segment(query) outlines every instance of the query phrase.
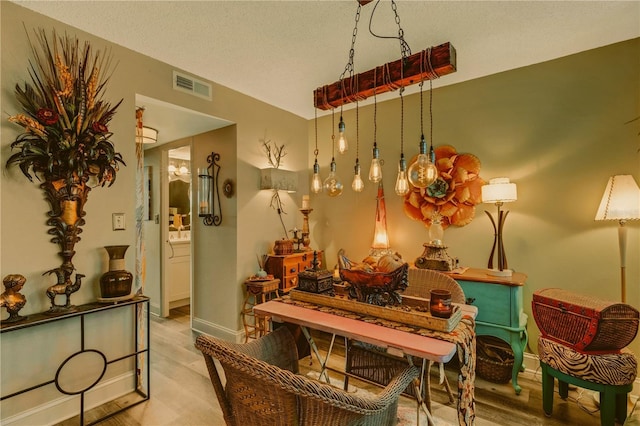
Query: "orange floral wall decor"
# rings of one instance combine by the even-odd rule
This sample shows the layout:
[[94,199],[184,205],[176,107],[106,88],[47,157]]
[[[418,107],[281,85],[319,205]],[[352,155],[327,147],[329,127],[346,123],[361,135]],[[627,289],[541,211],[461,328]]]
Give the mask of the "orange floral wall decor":
[[467,153],[458,153],[454,147],[449,145],[443,145],[435,148],[436,163],[439,177],[433,184],[426,188],[412,188],[411,192],[405,196],[404,205],[404,211],[410,218],[423,222],[426,226],[430,226],[433,219],[439,218],[444,229],[450,225],[464,226],[470,223],[475,215],[475,206],[481,202],[481,187],[486,183],[479,175],[481,165],[480,161],[475,155]]

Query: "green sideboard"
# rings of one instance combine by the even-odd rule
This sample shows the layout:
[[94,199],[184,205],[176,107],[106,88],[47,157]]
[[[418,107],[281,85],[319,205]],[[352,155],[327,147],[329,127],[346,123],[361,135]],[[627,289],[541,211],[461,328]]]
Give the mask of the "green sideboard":
[[514,365],[512,373],[512,384],[516,394],[520,394],[521,388],[517,382],[519,372],[524,371],[523,362],[523,353],[527,345],[528,337],[526,328],[528,316],[523,312],[523,287],[527,278],[526,274],[520,273],[515,273],[510,277],[499,277],[488,275],[488,270],[484,269],[469,268],[465,272],[460,274],[449,272],[444,272],[455,279],[461,286],[468,300],[473,299],[472,305],[478,307],[478,313],[476,321],[476,335],[488,335],[502,339],[510,345],[514,354]]

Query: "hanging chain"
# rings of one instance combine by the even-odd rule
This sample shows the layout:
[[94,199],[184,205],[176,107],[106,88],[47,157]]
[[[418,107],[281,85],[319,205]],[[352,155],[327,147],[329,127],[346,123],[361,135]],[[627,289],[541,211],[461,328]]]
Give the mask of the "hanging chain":
[[359,155],[359,104],[357,100],[356,102],[356,163],[358,163]]
[[395,20],[398,26],[398,38],[400,43],[401,51],[401,57],[404,59],[411,55],[411,50],[408,44],[404,39],[404,32],[401,26],[400,22],[400,18],[397,11],[397,6],[395,0],[391,0],[391,6],[393,11],[395,15]]
[[421,135],[424,136],[423,125],[423,81],[421,80],[419,84],[420,90],[420,125]]
[[315,146],[314,155],[317,162],[317,157],[319,152],[318,149],[318,137],[317,118],[317,108],[314,108],[315,118],[314,124],[315,128]]
[[361,4],[358,5],[355,17],[355,23],[352,35],[351,47],[349,53],[349,59],[346,65],[344,70],[340,76],[340,81],[342,81],[347,73],[348,72],[351,77],[354,71],[354,60],[355,48],[354,50],[358,29],[358,23],[360,18]]
[[378,147],[377,146],[376,139],[377,141],[377,98],[376,94],[377,90],[377,66],[374,70],[374,114],[373,118],[374,124],[374,134],[373,138],[374,148]]
[[433,99],[433,94],[432,81],[431,79],[429,80],[430,86],[430,103],[429,107],[430,119],[430,145],[431,151],[433,148],[433,111],[432,107]]
[[403,92],[403,88],[400,89],[401,110],[401,126],[400,130],[401,140],[401,158],[404,158],[403,142],[404,142],[403,132],[404,124],[403,126],[404,114],[404,105]]
[[332,161],[334,160],[335,156],[335,133],[334,128],[335,130],[335,109],[332,109],[332,137],[331,135],[332,141]]

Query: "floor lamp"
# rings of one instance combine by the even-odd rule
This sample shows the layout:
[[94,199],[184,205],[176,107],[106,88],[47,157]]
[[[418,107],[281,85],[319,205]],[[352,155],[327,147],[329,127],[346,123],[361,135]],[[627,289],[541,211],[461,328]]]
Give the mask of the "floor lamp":
[[619,222],[618,234],[619,242],[621,277],[621,301],[626,304],[626,245],[627,229],[625,226],[627,220],[640,220],[640,190],[632,175],[617,175],[609,178],[608,182],[595,218],[596,221],[615,220]]

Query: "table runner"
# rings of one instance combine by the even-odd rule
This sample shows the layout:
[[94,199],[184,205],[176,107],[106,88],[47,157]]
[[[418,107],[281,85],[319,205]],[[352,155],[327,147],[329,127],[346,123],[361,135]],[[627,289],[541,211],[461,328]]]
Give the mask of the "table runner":
[[379,318],[372,316],[306,302],[291,299],[288,295],[278,299],[282,302],[309,309],[317,310],[335,315],[367,322],[382,326],[437,339],[448,341],[456,344],[458,358],[460,365],[460,370],[458,374],[458,403],[457,408],[459,425],[471,426],[475,424],[475,395],[474,397],[476,352],[475,322],[470,316],[464,316],[452,332],[445,332],[427,329]]

